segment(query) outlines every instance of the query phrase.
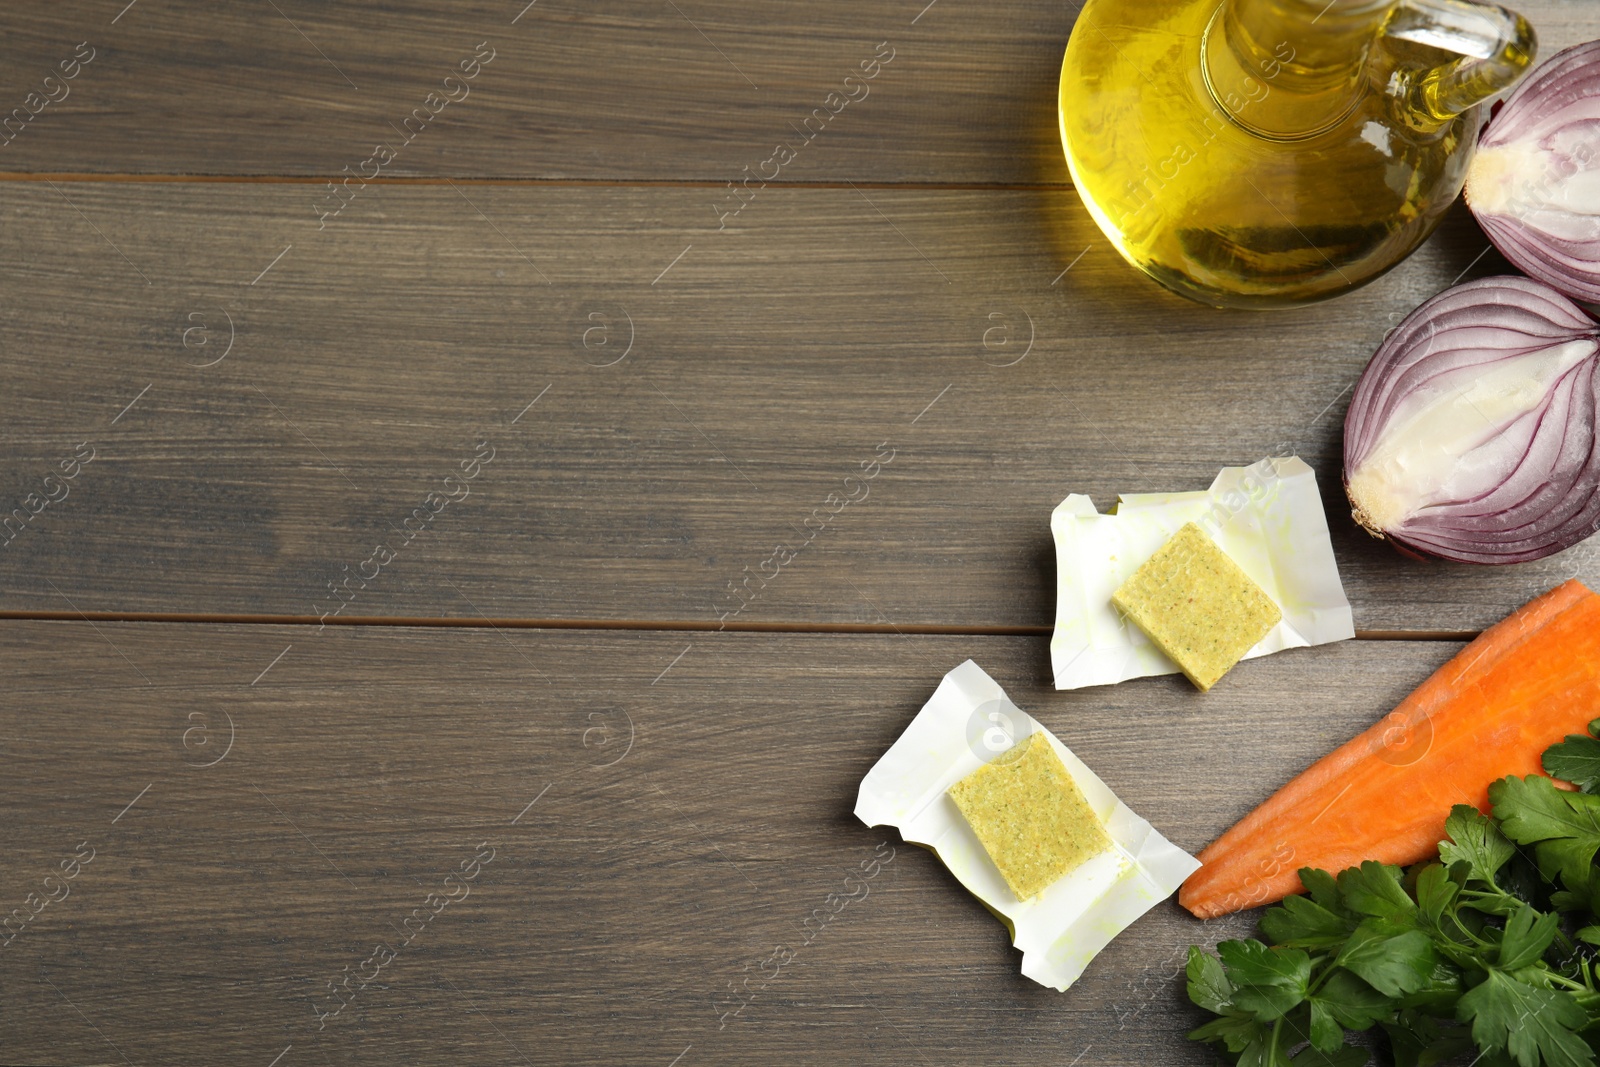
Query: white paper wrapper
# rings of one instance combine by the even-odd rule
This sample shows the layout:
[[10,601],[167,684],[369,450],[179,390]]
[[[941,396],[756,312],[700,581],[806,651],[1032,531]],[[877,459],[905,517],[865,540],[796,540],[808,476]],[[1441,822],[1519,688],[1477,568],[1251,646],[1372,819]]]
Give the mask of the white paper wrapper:
[[[1129,808],[1063,744],[1007,698],[1001,687],[970,659],[948,673],[924,708],[862,781],[854,814],[869,826],[895,825],[905,840],[931,846],[959,881],[1011,926],[1014,945],[1022,951],[1022,974],[1041,984],[1065,991],[1106,944],[1152,906],[1169,897],[1200,863],[1169,842]],[[1027,902],[1018,901],[947,792],[951,786],[1035,732],[1043,732],[1113,840],[1114,848],[1089,860]]]
[[1111,595],[1186,522],[1195,522],[1282,608],[1283,620],[1243,657],[1247,659],[1282,650],[1354,638],[1353,617],[1341,584],[1314,472],[1299,458],[1266,459],[1245,468],[1224,468],[1207,492],[1123,495],[1114,514],[1098,514],[1088,496],[1071,495],[1053,511],[1051,523],[1057,551],[1058,593],[1055,629],[1050,648],[1056,689],[1072,689],[1153,675],[1178,673],[1179,668],[1111,605]]

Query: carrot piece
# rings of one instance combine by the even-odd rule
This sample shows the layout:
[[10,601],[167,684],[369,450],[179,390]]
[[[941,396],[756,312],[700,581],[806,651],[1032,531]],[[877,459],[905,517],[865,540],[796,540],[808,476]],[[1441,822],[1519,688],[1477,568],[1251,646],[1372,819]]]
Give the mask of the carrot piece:
[[1402,866],[1434,855],[1452,805],[1466,803],[1488,811],[1487,786],[1505,775],[1541,774],[1543,750],[1600,717],[1600,597],[1574,579],[1543,595],[1480,635],[1377,724],[1312,765],[1210,845],[1198,857],[1203,865],[1181,887],[1178,901],[1200,919],[1276,901],[1301,890],[1297,870],[1308,866],[1335,872],[1371,859]]

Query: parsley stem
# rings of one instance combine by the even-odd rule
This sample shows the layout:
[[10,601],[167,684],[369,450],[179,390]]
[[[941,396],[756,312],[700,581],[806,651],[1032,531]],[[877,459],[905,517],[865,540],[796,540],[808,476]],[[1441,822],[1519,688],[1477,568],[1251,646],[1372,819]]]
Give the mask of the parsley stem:
[[1480,948],[1488,945],[1487,941],[1477,936],[1462,923],[1459,912],[1453,909],[1451,913],[1451,918],[1457,929],[1472,943]]

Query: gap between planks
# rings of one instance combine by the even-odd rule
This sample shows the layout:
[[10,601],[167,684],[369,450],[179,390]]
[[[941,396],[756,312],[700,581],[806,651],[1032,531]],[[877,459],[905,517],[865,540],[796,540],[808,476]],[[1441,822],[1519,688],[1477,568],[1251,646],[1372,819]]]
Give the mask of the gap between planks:
[[[1045,625],[969,626],[943,624],[888,625],[840,623],[748,622],[723,625],[685,620],[636,620],[365,616],[343,616],[325,621],[316,616],[204,613],[134,612],[0,611],[0,621],[63,621],[277,625],[322,625],[410,627],[711,632],[882,634],[953,636],[1048,636],[1053,628]],[[0,182],[253,184],[321,184],[327,178],[315,175],[157,174],[73,172],[0,172]],[[637,180],[482,177],[379,176],[366,184],[404,186],[444,186],[448,185],[628,188],[720,188],[724,181],[695,179],[651,179]],[[778,181],[769,184],[796,189],[826,190],[861,189],[923,191],[1053,191],[1073,188],[1070,183],[1009,183],[841,180],[837,181]],[[1415,630],[1356,630],[1357,641],[1471,641],[1480,631]]]
[[[582,630],[781,633],[920,635],[929,636],[1006,636],[1025,637],[1050,636],[1053,627],[1046,625],[872,624],[864,623],[736,622],[726,624],[672,619],[636,620],[383,616],[342,616],[325,619],[315,615],[293,615],[157,612],[89,612],[42,610],[0,610],[0,621],[65,621],[247,625],[274,625]],[[1356,640],[1467,642],[1477,637],[1480,631],[1415,630],[1356,630]]]
[[[322,625],[461,628],[548,629],[715,632],[892,634],[952,636],[1049,636],[1052,628],[1044,625],[972,626],[937,624],[889,625],[837,623],[746,622],[723,625],[683,620],[624,620],[349,616],[325,621],[316,616],[139,612],[0,611],[0,621],[64,621],[278,625]],[[0,182],[259,184],[321,184],[327,178],[316,175],[155,174],[75,172],[0,172]],[[690,179],[619,180],[482,177],[379,176],[366,184],[405,186],[444,186],[449,185],[632,188],[717,188],[726,183],[716,180]],[[1070,183],[1008,183],[838,180],[834,181],[778,181],[770,184],[797,189],[847,189],[955,191],[1052,191],[1072,188]],[[1356,640],[1387,641],[1469,641],[1478,636],[1479,631],[1417,630],[1356,630]]]
[[[498,177],[488,176],[390,176],[363,179],[366,185],[423,186],[472,185],[477,186],[539,186],[562,187],[724,189],[726,179],[622,179]],[[163,174],[75,172],[0,172],[0,182],[115,183],[268,184],[325,184],[331,175]],[[773,180],[767,186],[799,189],[822,190],[990,191],[1052,192],[1074,188],[1070,182],[1006,183],[914,181],[853,181],[842,180]]]

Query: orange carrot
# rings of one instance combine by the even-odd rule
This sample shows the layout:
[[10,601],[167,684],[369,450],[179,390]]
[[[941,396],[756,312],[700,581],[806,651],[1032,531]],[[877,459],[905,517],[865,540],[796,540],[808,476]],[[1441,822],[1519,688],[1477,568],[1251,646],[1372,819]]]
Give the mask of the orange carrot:
[[1309,866],[1335,872],[1371,859],[1402,866],[1434,855],[1452,805],[1466,803],[1488,811],[1487,787],[1502,776],[1540,774],[1543,750],[1600,717],[1600,597],[1577,581],[1570,581],[1531,602],[1478,637],[1377,724],[1308,768],[1199,854],[1202,866],[1180,889],[1179,902],[1198,917],[1208,918],[1275,901],[1301,890],[1297,870]]

